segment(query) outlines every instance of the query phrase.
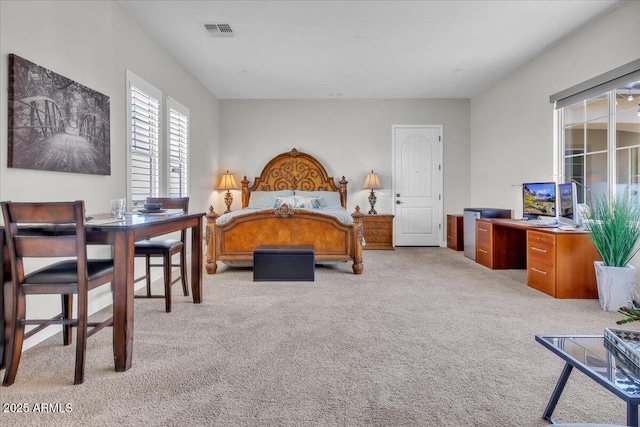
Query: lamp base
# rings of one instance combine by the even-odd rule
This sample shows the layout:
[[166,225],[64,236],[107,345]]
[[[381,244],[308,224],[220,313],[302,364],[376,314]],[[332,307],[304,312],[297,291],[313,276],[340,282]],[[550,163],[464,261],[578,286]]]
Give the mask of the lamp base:
[[230,207],[233,202],[233,197],[229,190],[225,195],[224,200],[227,207],[226,211],[223,213],[230,213],[231,211]]
[[371,207],[370,211],[367,213],[370,215],[377,215],[377,211],[374,208],[375,205],[377,201],[377,198],[374,192],[374,190],[371,190],[371,192],[368,198],[369,203]]

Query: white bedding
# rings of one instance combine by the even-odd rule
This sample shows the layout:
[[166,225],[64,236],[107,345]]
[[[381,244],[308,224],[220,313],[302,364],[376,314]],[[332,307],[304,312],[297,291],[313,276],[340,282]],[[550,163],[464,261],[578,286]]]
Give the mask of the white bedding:
[[[338,219],[342,223],[346,225],[353,225],[353,219],[350,214],[343,207],[323,207],[315,209],[297,209],[295,210],[315,212],[332,216]],[[216,225],[222,225],[227,223],[232,219],[237,217],[271,209],[273,208],[260,208],[248,207],[241,210],[228,213],[222,215],[216,219]]]

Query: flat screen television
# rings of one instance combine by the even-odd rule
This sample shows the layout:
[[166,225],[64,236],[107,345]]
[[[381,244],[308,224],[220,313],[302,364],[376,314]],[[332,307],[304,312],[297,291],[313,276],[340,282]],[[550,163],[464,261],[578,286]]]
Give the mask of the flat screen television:
[[542,183],[523,183],[523,218],[528,219],[537,219],[538,217],[549,218],[556,218],[557,214],[556,203],[556,182],[544,182]]
[[559,203],[558,218],[558,222],[573,226],[577,226],[579,222],[576,214],[577,210],[577,188],[574,182],[559,184],[558,187],[558,197]]

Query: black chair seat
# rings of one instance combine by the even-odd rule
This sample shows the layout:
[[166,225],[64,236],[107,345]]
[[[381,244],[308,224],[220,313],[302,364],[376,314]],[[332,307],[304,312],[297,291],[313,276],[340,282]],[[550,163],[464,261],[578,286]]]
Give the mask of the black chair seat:
[[182,241],[173,239],[154,239],[150,240],[146,240],[135,242],[135,251],[136,255],[143,255],[147,254],[154,255],[160,255],[166,252],[175,252],[180,250],[184,246]]
[[[74,259],[69,261],[61,261],[33,272],[25,276],[25,285],[34,284],[59,284],[78,283],[77,272],[77,263]],[[113,274],[113,260],[87,260],[87,268],[88,280],[91,281]]]

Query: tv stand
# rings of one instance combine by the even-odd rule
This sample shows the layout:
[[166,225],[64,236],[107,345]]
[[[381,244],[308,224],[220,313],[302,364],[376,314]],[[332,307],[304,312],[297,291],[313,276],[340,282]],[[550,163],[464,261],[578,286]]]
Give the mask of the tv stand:
[[583,230],[567,231],[553,227],[546,228],[528,224],[524,221],[501,219],[481,219],[476,221],[476,262],[492,269],[527,269],[527,285],[557,298],[573,298],[594,299],[598,297],[594,266],[594,261],[601,260],[587,233]]

